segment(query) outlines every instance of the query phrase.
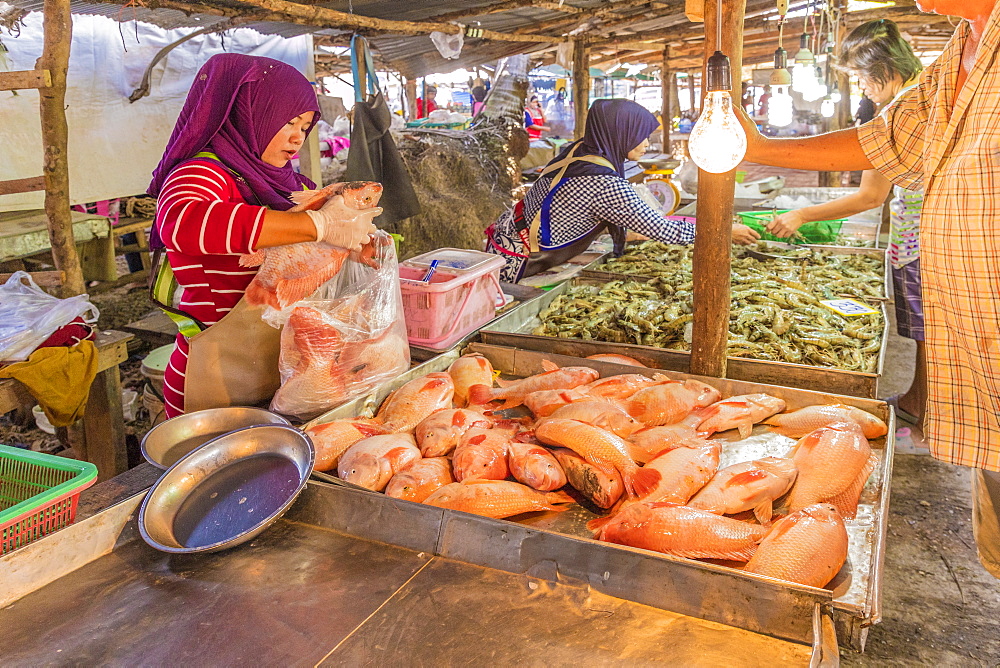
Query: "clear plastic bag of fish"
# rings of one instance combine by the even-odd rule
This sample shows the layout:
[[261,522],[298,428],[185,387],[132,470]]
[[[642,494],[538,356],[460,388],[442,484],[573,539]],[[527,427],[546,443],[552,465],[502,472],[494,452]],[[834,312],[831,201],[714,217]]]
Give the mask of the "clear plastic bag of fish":
[[374,267],[361,262],[355,253],[345,262],[340,272],[310,297],[295,303],[282,330],[279,369],[282,384],[271,402],[271,409],[279,413],[306,420],[369,390],[409,369],[409,354],[394,245],[390,236],[380,230],[375,240]]

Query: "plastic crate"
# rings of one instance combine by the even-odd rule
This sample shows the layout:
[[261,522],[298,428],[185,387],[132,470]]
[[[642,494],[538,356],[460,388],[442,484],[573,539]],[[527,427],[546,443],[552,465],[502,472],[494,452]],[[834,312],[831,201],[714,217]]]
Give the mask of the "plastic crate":
[[[399,265],[400,282],[408,339],[411,344],[435,350],[446,350],[462,338],[493,318],[502,292],[499,283],[499,274],[504,264],[504,259],[496,255],[465,249],[444,248],[406,260]],[[421,280],[434,260],[439,261],[435,272],[428,282]]]
[[[817,221],[806,223],[799,227],[797,236],[789,238],[781,238],[766,232],[765,225],[770,222],[773,216],[771,212],[750,211],[737,213],[743,224],[758,232],[763,240],[807,244],[819,244],[826,245],[834,243],[840,233],[844,220]],[[778,214],[786,213],[788,210],[778,210],[773,213]]]
[[91,463],[0,445],[0,555],[6,554],[74,522],[80,493],[96,481],[97,467]]

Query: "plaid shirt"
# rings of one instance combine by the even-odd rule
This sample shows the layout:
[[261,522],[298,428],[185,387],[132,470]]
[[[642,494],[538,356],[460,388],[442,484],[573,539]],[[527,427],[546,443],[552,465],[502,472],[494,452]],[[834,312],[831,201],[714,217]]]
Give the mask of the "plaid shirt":
[[962,49],[970,29],[965,21],[957,28],[941,57],[922,73],[919,84],[870,123],[859,128],[860,144],[877,170],[898,185],[908,189],[925,188],[920,235],[922,281],[929,389],[925,430],[935,457],[955,464],[1000,471],[1000,54],[1000,3],[996,4],[978,48],[976,62],[958,96],[956,92]]

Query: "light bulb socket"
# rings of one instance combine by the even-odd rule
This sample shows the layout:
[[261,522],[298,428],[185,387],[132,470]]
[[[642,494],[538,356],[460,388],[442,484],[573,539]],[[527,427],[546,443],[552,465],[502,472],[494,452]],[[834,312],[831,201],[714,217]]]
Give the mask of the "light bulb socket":
[[787,69],[787,51],[782,47],[780,47],[774,51],[774,70]]
[[726,91],[728,92],[732,90],[732,82],[730,60],[725,54],[717,49],[712,56],[708,59],[706,79],[706,92],[719,91]]

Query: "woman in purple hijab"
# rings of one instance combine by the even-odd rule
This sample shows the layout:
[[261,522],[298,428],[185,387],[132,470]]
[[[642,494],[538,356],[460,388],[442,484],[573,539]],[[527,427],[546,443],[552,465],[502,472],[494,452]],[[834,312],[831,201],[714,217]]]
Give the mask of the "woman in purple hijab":
[[[257,271],[240,265],[240,256],[260,249],[317,240],[352,250],[359,249],[375,229],[370,221],[380,209],[349,219],[343,215],[343,198],[333,198],[317,211],[293,210],[290,193],[315,187],[309,180],[293,171],[290,163],[319,117],[319,108],[311,83],[293,67],[273,59],[237,54],[222,54],[211,57],[196,76],[148,192],[158,198],[152,245],[163,249],[178,284],[183,290],[176,312],[191,319],[206,334],[213,329],[218,337],[224,324],[232,330],[233,343],[256,355],[253,338],[255,323],[233,322],[243,310],[242,296]],[[185,411],[185,379],[198,369],[187,369],[192,331],[179,335],[164,378],[165,409],[169,418]]]
[[694,239],[694,225],[684,219],[665,217],[643,201],[624,176],[624,161],[640,159],[649,145],[648,136],[660,126],[657,118],[639,104],[625,99],[596,100],[588,111],[584,138],[567,146],[546,167],[524,198],[487,230],[487,251],[503,256],[507,260],[501,279],[511,282],[542,272],[583,252],[603,231],[612,234],[618,255],[622,251],[628,230],[670,244],[692,244]]

